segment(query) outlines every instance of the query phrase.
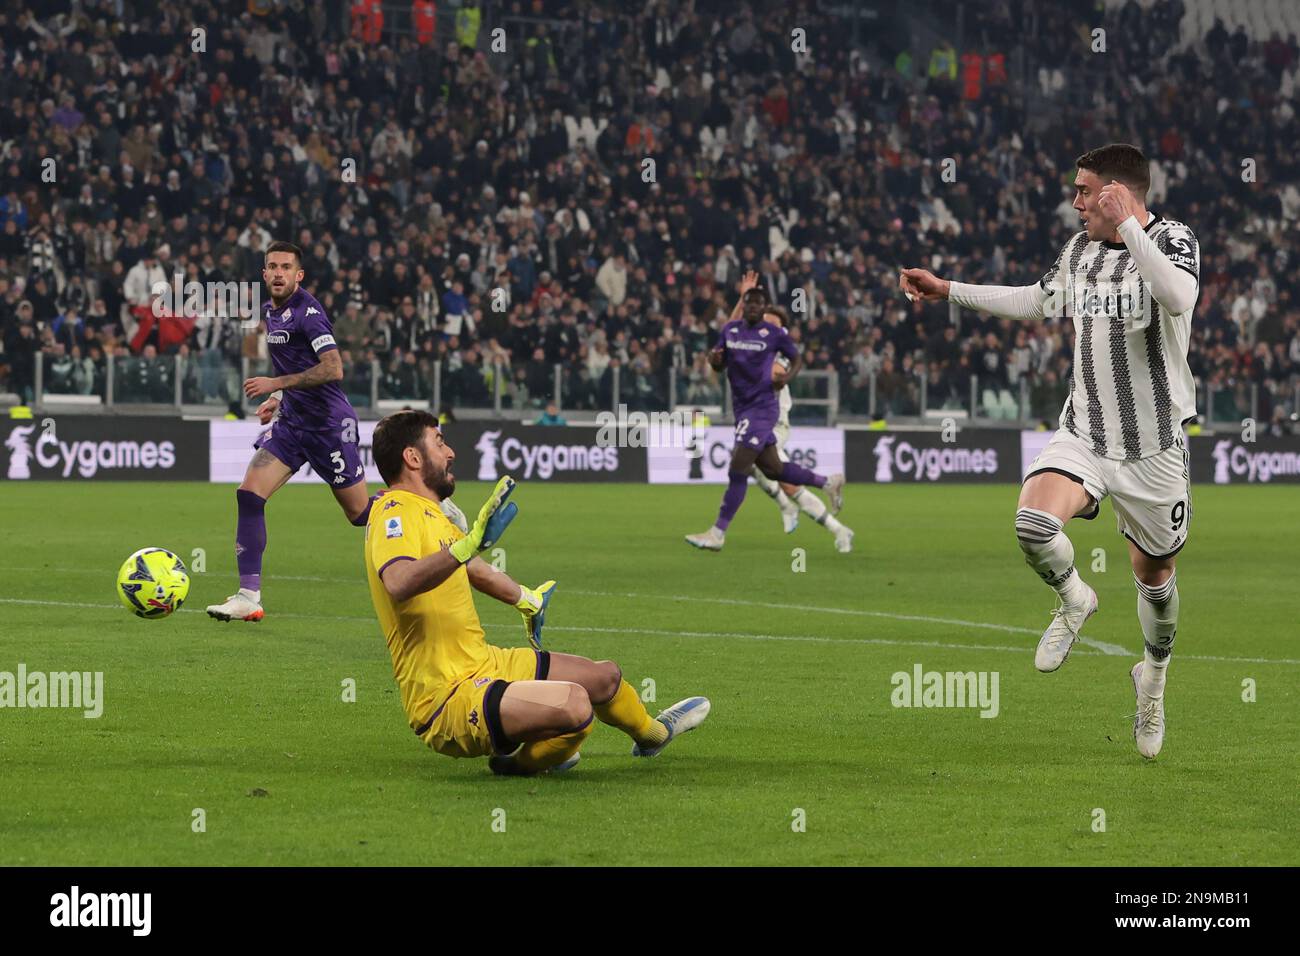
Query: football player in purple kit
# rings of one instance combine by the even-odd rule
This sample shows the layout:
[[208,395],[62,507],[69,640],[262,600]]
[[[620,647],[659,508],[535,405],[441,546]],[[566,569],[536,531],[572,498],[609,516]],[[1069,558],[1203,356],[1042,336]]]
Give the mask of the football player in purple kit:
[[261,604],[261,564],[267,541],[264,511],[267,500],[306,462],[328,484],[351,524],[365,528],[372,498],[367,494],[363,463],[359,452],[357,415],[339,384],[344,375],[341,357],[324,306],[300,285],[304,275],[301,250],[287,241],[271,242],[265,254],[263,278],[270,293],[270,301],[264,304],[262,317],[275,377],[254,376],[243,384],[247,398],[268,397],[256,410],[261,423],[271,425],[254,444],[255,451],[237,493],[238,517],[236,538],[239,590],[222,604],[207,606],[207,614],[219,620],[260,621],[265,614]]
[[[763,319],[768,304],[766,292],[758,286],[745,290],[743,318],[729,321],[722,327],[717,345],[709,354],[709,362],[716,371],[725,367],[732,390],[736,422],[735,445],[729,468],[728,483],[715,524],[704,533],[686,536],[687,542],[696,547],[716,551],[723,549],[726,529],[746,496],[750,471],[755,465],[768,479],[793,485],[811,485],[824,489],[831,502],[833,514],[841,510],[845,480],[841,473],[826,478],[796,463],[780,460],[775,432],[780,415],[778,392],[797,374],[802,365],[798,349],[784,328]],[[790,361],[789,369],[772,368],[778,353]]]

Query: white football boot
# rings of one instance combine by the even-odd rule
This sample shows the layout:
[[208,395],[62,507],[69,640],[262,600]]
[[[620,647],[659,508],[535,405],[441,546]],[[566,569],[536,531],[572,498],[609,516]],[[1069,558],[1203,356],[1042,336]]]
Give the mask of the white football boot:
[[684,536],[687,542],[697,548],[715,551],[720,551],[725,543],[725,533],[721,531],[715,526],[704,533]]
[[655,757],[675,738],[698,727],[710,713],[711,705],[707,697],[698,696],[682,700],[661,712],[656,719],[668,729],[669,735],[661,744],[648,748],[642,748],[640,744],[634,744],[631,752],[634,757]]
[[209,616],[222,621],[240,620],[254,622],[261,621],[265,615],[261,603],[252,599],[241,589],[227,599],[224,603],[208,606],[206,610]]
[[850,553],[852,550],[852,544],[854,536],[854,531],[844,526],[835,536],[835,547],[838,553]]
[[1068,607],[1063,604],[1053,611],[1053,620],[1040,639],[1035,656],[1035,665],[1038,670],[1045,673],[1052,672],[1059,668],[1068,657],[1073,644],[1078,638],[1084,624],[1098,609],[1098,600],[1094,591],[1085,584],[1087,593],[1084,603],[1078,607]]
[[832,514],[838,514],[843,507],[844,491],[846,480],[843,474],[837,473],[829,477],[823,489],[829,500]]
[[1131,671],[1137,705],[1133,732],[1137,749],[1141,756],[1148,759],[1156,757],[1162,748],[1164,731],[1164,714],[1163,697],[1151,697],[1141,691],[1141,677],[1145,661],[1138,661]]
[[792,533],[797,529],[799,522],[800,511],[799,507],[787,499],[787,505],[778,505],[780,508],[784,533],[788,534]]

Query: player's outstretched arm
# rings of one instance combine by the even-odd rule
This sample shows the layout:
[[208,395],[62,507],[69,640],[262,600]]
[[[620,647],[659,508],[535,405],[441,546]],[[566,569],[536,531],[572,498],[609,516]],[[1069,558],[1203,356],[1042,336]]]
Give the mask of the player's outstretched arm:
[[950,282],[936,276],[928,270],[919,268],[905,268],[900,271],[900,288],[911,301],[919,300],[928,302],[945,300],[949,297]]
[[927,302],[947,300],[964,307],[988,313],[998,317],[1018,320],[1043,319],[1047,293],[1040,284],[1025,286],[977,285],[941,279],[925,269],[902,269],[900,276],[900,287],[912,302],[918,300]]

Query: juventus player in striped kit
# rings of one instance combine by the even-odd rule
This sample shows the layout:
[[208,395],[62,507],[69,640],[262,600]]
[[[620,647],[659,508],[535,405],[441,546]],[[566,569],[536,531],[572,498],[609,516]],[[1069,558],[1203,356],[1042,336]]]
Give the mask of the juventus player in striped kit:
[[1192,511],[1183,425],[1195,416],[1195,388],[1187,357],[1192,312],[1198,296],[1200,255],[1196,238],[1188,226],[1147,211],[1145,200],[1150,181],[1147,159],[1135,146],[1112,144],[1085,153],[1077,159],[1075,207],[1085,229],[1070,239],[1040,283],[1019,287],[972,285],[940,279],[924,269],[903,269],[900,285],[909,296],[927,301],[945,300],[1008,319],[1041,319],[1046,314],[1071,317],[1076,335],[1073,376],[1058,430],[1031,467],[1022,487],[1015,521],[1016,533],[1028,564],[1058,593],[1061,602],[1038,646],[1035,662],[1039,671],[1052,672],[1064,662],[1085,621],[1097,610],[1097,596],[1076,571],[1073,547],[1062,528],[1072,517],[1096,518],[1101,499],[1110,495],[1120,531],[1127,540],[1138,596],[1137,611],[1145,642],[1144,658],[1130,671],[1138,704],[1133,733],[1140,755],[1155,758],[1163,744],[1165,677],[1176,631],[1179,602],[1174,558],[1185,543]]

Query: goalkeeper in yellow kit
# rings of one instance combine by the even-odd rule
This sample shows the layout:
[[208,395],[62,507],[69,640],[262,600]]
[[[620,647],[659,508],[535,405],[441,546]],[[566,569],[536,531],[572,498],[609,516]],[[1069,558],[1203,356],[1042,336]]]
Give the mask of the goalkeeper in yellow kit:
[[[493,773],[512,775],[567,770],[577,763],[581,746],[596,718],[621,730],[633,738],[633,756],[655,756],[675,737],[698,726],[709,713],[706,697],[687,698],[652,719],[616,663],[542,650],[541,631],[554,580],[533,589],[523,587],[476,555],[495,544],[517,512],[516,503],[507,501],[515,481],[503,477],[464,534],[445,517],[438,504],[454,492],[453,454],[431,413],[407,410],[385,417],[374,430],[373,457],[387,488],[373,504],[366,532],[366,566],[372,600],[389,648],[406,715],[414,732],[438,753],[458,757],[488,756]],[[473,604],[472,588],[520,609],[531,648],[499,648],[487,643]]]

